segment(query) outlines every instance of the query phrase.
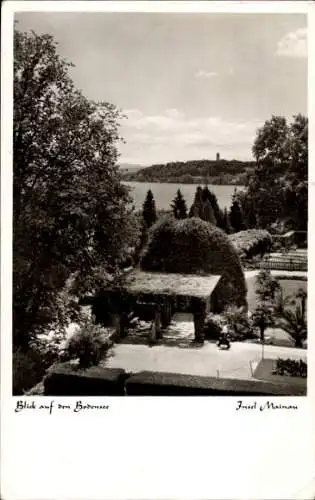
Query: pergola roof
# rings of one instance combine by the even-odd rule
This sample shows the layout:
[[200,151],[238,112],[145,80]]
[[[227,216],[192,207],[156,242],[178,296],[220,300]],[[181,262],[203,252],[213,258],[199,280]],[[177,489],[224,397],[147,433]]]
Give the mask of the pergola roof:
[[128,276],[128,284],[127,289],[129,293],[136,294],[170,295],[175,296],[186,296],[206,299],[206,298],[210,297],[218,282],[221,276],[219,275],[205,275],[170,273],[149,272],[139,271],[132,271]]

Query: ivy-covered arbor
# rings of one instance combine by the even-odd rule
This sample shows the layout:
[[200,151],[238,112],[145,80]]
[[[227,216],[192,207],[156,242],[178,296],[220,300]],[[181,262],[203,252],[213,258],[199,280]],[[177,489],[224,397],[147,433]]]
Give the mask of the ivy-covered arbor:
[[200,342],[203,341],[203,331],[206,314],[212,310],[212,293],[220,280],[220,275],[187,274],[173,273],[143,272],[145,271],[135,270],[127,275],[123,289],[117,290],[113,287],[105,292],[120,305],[116,310],[117,325],[119,329],[120,337],[126,334],[125,328],[126,322],[124,318],[135,308],[137,302],[141,302],[151,307],[153,320],[152,327],[154,330],[156,338],[161,338],[163,328],[167,327],[171,321],[173,313],[180,308],[180,303],[186,302],[186,310],[192,313],[194,318],[195,332],[195,340]]

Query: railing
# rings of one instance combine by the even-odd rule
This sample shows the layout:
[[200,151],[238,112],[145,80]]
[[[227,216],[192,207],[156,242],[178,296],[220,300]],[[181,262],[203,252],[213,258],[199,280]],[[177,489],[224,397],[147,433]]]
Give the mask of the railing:
[[266,260],[260,261],[260,269],[280,270],[299,271],[307,271],[307,259],[290,259],[281,257],[279,258],[273,258]]

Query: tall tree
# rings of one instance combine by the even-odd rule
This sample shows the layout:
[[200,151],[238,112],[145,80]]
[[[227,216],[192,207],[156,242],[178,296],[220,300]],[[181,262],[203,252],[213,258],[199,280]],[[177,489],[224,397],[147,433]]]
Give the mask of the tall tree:
[[308,192],[307,188],[308,162],[308,119],[300,114],[294,116],[290,125],[284,117],[274,116],[258,129],[253,148],[253,153],[256,160],[256,166],[252,175],[248,178],[246,196],[254,209],[258,225],[263,228],[267,227],[273,223],[280,221],[286,222],[287,226],[294,229],[307,230],[307,206]]
[[224,222],[224,218],[223,211],[220,209],[216,195],[211,191],[209,190],[208,186],[204,186],[203,190],[202,191],[202,195],[203,201],[209,200],[209,201],[211,205],[216,223],[217,226],[224,230],[225,229]]
[[242,211],[235,192],[233,196],[232,203],[229,214],[229,220],[231,225],[235,232],[238,232],[243,230],[246,229],[244,222]]
[[215,218],[213,209],[209,200],[208,199],[203,202],[201,210],[200,218],[207,222],[212,223],[210,224],[216,225],[216,220]]
[[203,198],[202,193],[202,189],[199,185],[196,189],[194,200],[189,212],[189,217],[200,217],[201,212],[202,208]]
[[176,219],[183,219],[187,218],[187,208],[185,200],[180,190],[178,188],[176,196],[172,202],[171,205],[172,210],[174,215]]
[[69,299],[69,294],[64,292],[66,284],[78,293],[96,289],[104,283],[106,276],[118,272],[120,263],[125,259],[136,232],[128,190],[121,183],[116,161],[118,156],[117,145],[120,139],[118,125],[121,113],[111,104],[106,102],[98,103],[88,100],[75,87],[67,71],[72,65],[58,55],[56,43],[50,35],[38,35],[33,32],[23,33],[15,29],[14,36],[14,61],[13,182],[13,222],[14,230],[13,253],[13,345],[27,347],[32,339],[52,329],[57,332],[63,330],[75,308],[76,302]]
[[146,225],[148,229],[149,228],[156,222],[157,218],[156,207],[154,198],[153,194],[151,190],[148,190],[145,201],[144,200],[142,215]]

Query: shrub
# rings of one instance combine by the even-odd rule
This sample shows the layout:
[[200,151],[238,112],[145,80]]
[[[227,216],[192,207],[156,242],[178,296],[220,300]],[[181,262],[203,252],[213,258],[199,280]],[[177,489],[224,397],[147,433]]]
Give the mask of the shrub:
[[207,315],[205,322],[204,331],[205,339],[208,340],[218,339],[222,333],[222,330],[225,323],[223,317],[220,315],[211,313]]
[[226,324],[228,329],[229,334],[232,340],[237,341],[241,341],[245,339],[251,338],[256,336],[252,331],[251,324],[247,312],[244,308],[241,308],[233,306],[230,306],[224,310],[223,315]]
[[301,359],[300,360],[284,359],[278,358],[276,362],[276,366],[272,373],[275,375],[300,377],[307,378],[307,363]]
[[35,349],[29,347],[26,351],[20,348],[13,351],[13,395],[21,395],[23,394],[41,380],[45,372],[45,367],[44,367],[39,354]]
[[192,274],[208,274],[221,275],[220,281],[212,295],[214,312],[220,312],[227,306],[233,304],[247,307],[246,296],[247,292],[245,278],[238,255],[229,238],[222,230],[196,217],[182,220],[177,220],[170,218],[164,218],[151,228],[148,243],[144,251],[140,264],[143,270],[152,271]]
[[77,330],[66,343],[64,350],[69,359],[75,359],[79,358],[79,363],[81,367],[87,367],[92,365],[96,365],[109,349],[113,345],[113,341],[109,332],[109,330],[93,323],[91,320],[87,320]]
[[272,237],[270,233],[265,230],[249,229],[250,230],[241,231],[236,233],[229,236],[230,240],[236,249],[241,259],[248,259],[253,257],[256,255],[263,255],[271,249],[272,241]]

